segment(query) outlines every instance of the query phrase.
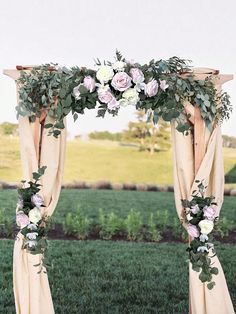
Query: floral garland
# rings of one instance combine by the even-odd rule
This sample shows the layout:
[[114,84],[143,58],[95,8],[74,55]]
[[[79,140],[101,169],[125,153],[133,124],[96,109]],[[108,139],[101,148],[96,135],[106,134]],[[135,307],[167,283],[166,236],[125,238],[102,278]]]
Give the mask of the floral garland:
[[96,70],[74,67],[70,69],[52,64],[48,64],[34,68],[29,72],[22,71],[19,80],[19,104],[16,108],[18,116],[29,116],[32,123],[44,110],[50,116],[56,119],[54,124],[49,123],[44,126],[49,129],[49,133],[58,138],[64,126],[63,119],[71,112],[75,121],[79,114],[84,114],[85,109],[98,108],[98,116],[104,117],[105,113],[117,115],[121,107],[130,106],[135,106],[138,110],[145,109],[149,121],[151,118],[155,124],[160,117],[166,121],[177,121],[177,131],[188,134],[192,127],[188,120],[188,116],[183,105],[186,100],[196,104],[200,109],[202,117],[208,127],[212,128],[213,123],[228,118],[232,110],[227,92],[218,94],[214,86],[213,76],[209,75],[205,80],[196,80],[189,65],[189,61],[174,57],[167,60],[151,61],[147,64],[141,65],[131,61],[127,61],[117,50],[115,61],[102,63],[97,58],[96,63]]
[[[182,204],[185,210],[185,214],[187,227],[187,231],[192,239],[189,246],[187,250],[189,253],[189,258],[192,265],[193,270],[201,273],[199,274],[199,278],[203,283],[208,282],[207,286],[210,290],[214,287],[215,283],[212,279],[212,276],[218,274],[218,268],[213,266],[210,259],[216,255],[214,248],[214,246],[210,241],[210,234],[214,227],[214,222],[218,219],[217,214],[217,203],[213,202],[215,197],[204,197],[204,192],[206,187],[204,186],[203,181],[196,180],[195,182],[198,184],[199,191],[195,190],[193,193],[191,201],[187,200],[182,200]],[[212,253],[212,256],[208,255]]]
[[38,194],[41,184],[38,183],[39,180],[44,173],[47,166],[43,166],[37,170],[39,171],[33,173],[33,177],[34,181],[28,181],[26,187],[26,181],[22,181],[22,187],[18,188],[18,199],[16,215],[16,222],[20,229],[20,233],[24,236],[23,239],[23,249],[26,249],[27,252],[33,254],[42,254],[43,256],[41,263],[35,266],[41,266],[41,271],[43,270],[43,266],[46,266],[44,258],[44,255],[47,249],[47,228],[48,218],[42,215],[41,208],[44,207],[44,202],[42,196]]

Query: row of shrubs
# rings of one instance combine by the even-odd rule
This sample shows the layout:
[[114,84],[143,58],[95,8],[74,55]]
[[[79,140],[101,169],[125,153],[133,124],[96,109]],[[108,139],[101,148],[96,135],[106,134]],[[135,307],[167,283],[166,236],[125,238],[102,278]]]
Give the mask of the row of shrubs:
[[[166,240],[170,241],[175,240],[187,240],[188,236],[177,217],[170,217],[168,210],[160,211],[158,210],[154,213],[150,213],[146,224],[140,212],[132,209],[130,211],[126,218],[122,218],[113,212],[108,213],[104,213],[104,210],[100,209],[98,217],[93,219],[86,216],[80,208],[79,206],[75,213],[68,213],[65,218],[63,224],[55,224],[51,219],[51,225],[49,229],[54,230],[59,228],[61,235],[73,236],[80,240],[84,240],[90,238],[98,238],[107,240],[116,239],[120,239],[132,241],[149,241],[158,242],[162,240]],[[17,228],[13,220],[8,217],[4,209],[0,209],[0,237],[12,237],[17,233]],[[229,235],[229,232],[235,229],[234,224],[225,217],[221,217],[216,227],[215,235],[222,238]]]
[[[79,239],[84,240],[90,237],[94,237],[109,240],[116,238],[126,239],[130,241],[142,241],[140,240],[159,242],[163,237],[163,233],[171,228],[172,235],[176,238],[182,238],[187,239],[186,233],[182,227],[177,217],[175,217],[172,223],[172,227],[168,229],[167,223],[169,216],[166,210],[161,216],[159,211],[150,214],[147,225],[143,223],[143,218],[140,212],[132,209],[130,211],[126,218],[121,218],[113,212],[106,214],[100,208],[98,219],[94,220],[90,219],[82,213],[79,207],[76,213],[67,213],[63,227],[65,234],[75,236]],[[156,224],[158,220],[160,224]]]
[[[132,183],[112,183],[108,181],[102,180],[101,181],[93,182],[79,181],[75,181],[71,183],[64,183],[62,186],[63,189],[95,189],[116,190],[147,191],[171,192],[174,192],[174,187],[170,185],[143,184],[139,183],[140,184]],[[0,189],[15,189],[19,186],[15,183],[9,183],[4,181],[0,181]],[[224,191],[224,195],[236,196],[236,189],[225,189]]]
[[[149,214],[148,221],[145,225],[141,213],[132,209],[130,211],[126,218],[121,218],[113,212],[107,213],[106,215],[102,209],[99,210],[99,216],[97,221],[89,218],[78,208],[77,213],[67,213],[63,227],[64,231],[66,235],[72,235],[81,240],[84,240],[88,238],[99,238],[107,240],[118,238],[134,241],[138,241],[142,240],[149,241],[158,242],[164,238],[164,240],[182,240],[186,241],[188,239],[188,235],[177,217],[170,217],[170,216],[167,210],[160,212],[159,210],[154,213]],[[215,231],[215,235],[222,238],[229,235],[229,232],[233,230],[235,226],[224,216],[218,223]]]
[[164,186],[153,184],[144,184],[138,183],[140,184],[132,183],[112,183],[108,181],[102,180],[95,182],[75,181],[71,183],[63,184],[62,188],[68,189],[72,188],[79,189],[92,189],[123,190],[130,190],[135,191],[133,190],[142,191],[167,191],[172,192],[174,191],[173,186]]

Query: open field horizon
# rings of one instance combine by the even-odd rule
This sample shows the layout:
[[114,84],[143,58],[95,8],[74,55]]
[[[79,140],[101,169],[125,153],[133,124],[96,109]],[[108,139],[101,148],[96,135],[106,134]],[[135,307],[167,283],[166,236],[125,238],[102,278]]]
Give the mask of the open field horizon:
[[[125,146],[118,142],[104,140],[91,140],[85,141],[79,140],[67,141],[67,148],[64,179],[64,183],[66,183],[78,180],[93,182],[101,180],[106,180],[115,183],[125,183],[129,182],[136,183],[145,183],[165,185],[173,185],[172,162],[172,150],[165,151],[161,151],[152,155],[148,152],[140,152],[137,147]],[[0,139],[0,180],[11,182],[18,182],[22,179],[19,146],[19,139],[16,137],[2,137]],[[228,148],[223,148],[225,174],[235,166],[236,158],[236,149]],[[236,184],[226,184],[226,187],[234,187],[235,189]]]

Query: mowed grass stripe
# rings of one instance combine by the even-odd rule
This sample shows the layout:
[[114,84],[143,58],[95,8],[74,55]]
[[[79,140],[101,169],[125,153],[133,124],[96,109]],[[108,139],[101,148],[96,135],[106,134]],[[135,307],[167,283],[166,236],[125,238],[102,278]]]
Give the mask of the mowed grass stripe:
[[[72,314],[85,313],[161,313],[177,313],[181,314],[188,313],[188,282],[185,244],[169,244],[135,243],[104,241],[61,241],[55,240],[50,242],[50,254],[55,267],[49,271],[49,276],[56,313],[61,314],[68,313]],[[1,256],[1,268],[0,301],[2,314],[14,313],[14,309],[12,289],[12,258],[13,240],[0,240]],[[231,245],[220,246],[217,250],[225,272],[229,288],[234,303],[236,306],[236,284],[234,279],[236,252]]]

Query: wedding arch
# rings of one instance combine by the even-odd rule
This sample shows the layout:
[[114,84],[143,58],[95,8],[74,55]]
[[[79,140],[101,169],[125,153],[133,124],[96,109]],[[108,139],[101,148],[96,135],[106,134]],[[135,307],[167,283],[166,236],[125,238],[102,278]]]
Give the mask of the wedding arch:
[[18,103],[16,108],[19,121],[20,147],[23,176],[22,187],[18,189],[19,197],[16,212],[16,220],[20,229],[15,242],[13,260],[13,278],[16,312],[20,314],[52,314],[54,310],[47,274],[43,260],[43,255],[46,249],[46,229],[48,217],[52,216],[60,194],[64,164],[66,140],[66,116],[71,112],[75,121],[88,109],[98,108],[98,117],[107,114],[118,115],[120,107],[133,106],[146,111],[148,121],[158,122],[159,117],[171,123],[173,147],[174,188],[176,208],[180,221],[189,233],[189,313],[200,314],[234,313],[223,271],[210,240],[210,234],[219,215],[223,201],[224,177],[220,124],[231,112],[229,96],[221,90],[223,83],[233,79],[233,75],[222,75],[216,70],[205,68],[191,68],[188,61],[174,57],[167,60],[151,61],[144,66],[127,60],[118,51],[114,62],[102,62],[97,59],[95,70],[82,67],[64,68],[52,63],[40,66],[17,66],[15,70],[4,70],[4,74],[16,80]]

